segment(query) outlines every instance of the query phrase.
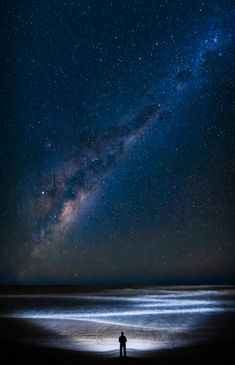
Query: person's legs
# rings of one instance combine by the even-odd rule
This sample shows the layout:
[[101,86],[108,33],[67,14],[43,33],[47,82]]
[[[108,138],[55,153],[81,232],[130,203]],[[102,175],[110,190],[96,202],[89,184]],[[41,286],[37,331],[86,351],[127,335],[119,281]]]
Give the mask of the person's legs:
[[126,358],[126,343],[124,346],[124,355]]
[[120,358],[122,355],[122,345],[120,343]]

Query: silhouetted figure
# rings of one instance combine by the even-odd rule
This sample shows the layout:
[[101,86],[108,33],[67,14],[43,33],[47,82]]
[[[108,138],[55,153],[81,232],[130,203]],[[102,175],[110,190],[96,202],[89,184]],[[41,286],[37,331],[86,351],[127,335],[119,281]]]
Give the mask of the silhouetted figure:
[[122,357],[122,349],[124,353],[124,357],[126,357],[126,346],[127,338],[125,337],[123,332],[121,332],[121,336],[119,337],[120,349],[120,357]]

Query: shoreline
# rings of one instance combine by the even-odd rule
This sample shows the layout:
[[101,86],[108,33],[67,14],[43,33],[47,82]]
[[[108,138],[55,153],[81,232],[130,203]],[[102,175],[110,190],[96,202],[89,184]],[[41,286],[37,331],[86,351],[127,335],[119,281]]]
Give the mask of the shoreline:
[[[72,364],[118,364],[122,363],[170,365],[177,364],[198,364],[205,361],[230,361],[235,343],[234,286],[216,286],[178,286],[174,287],[164,286],[137,286],[121,288],[113,287],[63,287],[16,287],[0,288],[0,314],[0,336],[1,358],[3,365],[11,363],[15,364],[30,365],[48,364],[53,365]],[[124,325],[128,329],[127,358],[119,359],[119,346],[117,338]],[[113,322],[105,319],[111,310],[115,316]],[[20,317],[20,312],[24,313],[29,310],[28,317]],[[206,306],[213,312],[200,312]],[[71,318],[66,318],[67,310],[71,311]],[[151,321],[155,321],[155,327],[151,329]],[[49,316],[40,318],[40,313],[45,314]],[[181,313],[180,308],[186,308],[186,312]],[[145,346],[145,341],[155,346]],[[185,326],[181,333],[181,323]],[[31,317],[30,311],[36,315]],[[70,320],[74,317],[78,322]],[[173,312],[168,313],[170,307]],[[192,321],[197,324],[192,326]],[[195,313],[191,310],[195,307]],[[219,308],[218,312],[213,310]]]

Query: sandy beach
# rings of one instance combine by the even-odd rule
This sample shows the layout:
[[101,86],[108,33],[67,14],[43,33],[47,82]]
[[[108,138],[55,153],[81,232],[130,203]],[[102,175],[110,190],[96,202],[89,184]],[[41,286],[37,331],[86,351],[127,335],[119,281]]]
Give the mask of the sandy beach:
[[[223,361],[231,356],[235,342],[234,287],[163,288],[155,287],[127,288],[55,288],[1,288],[0,301],[0,325],[1,357],[4,364],[12,363],[19,364],[50,364],[105,363],[176,364],[196,363],[207,361]],[[127,346],[127,358],[119,358],[119,349],[118,338],[119,332],[124,329],[128,339]]]

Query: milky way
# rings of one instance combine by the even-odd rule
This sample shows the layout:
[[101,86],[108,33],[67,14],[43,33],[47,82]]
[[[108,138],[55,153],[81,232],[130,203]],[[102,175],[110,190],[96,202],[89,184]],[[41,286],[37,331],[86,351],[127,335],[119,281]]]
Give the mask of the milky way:
[[32,256],[39,256],[52,240],[60,240],[72,224],[77,224],[79,216],[94,192],[98,189],[100,184],[107,174],[109,174],[128,150],[141,135],[162,117],[167,111],[171,111],[183,103],[189,90],[195,92],[201,88],[207,80],[204,70],[206,64],[214,52],[228,44],[231,40],[231,34],[221,26],[222,17],[216,17],[210,21],[207,32],[204,37],[196,42],[190,53],[189,61],[182,64],[176,64],[168,77],[157,82],[155,87],[150,91],[151,97],[151,102],[145,100],[142,106],[134,114],[125,116],[123,120],[108,128],[92,130],[81,137],[79,141],[77,150],[72,157],[62,169],[55,171],[49,176],[44,177],[39,185],[39,192],[37,191],[31,200],[31,208],[30,213],[33,218],[33,237],[35,244],[32,252]]
[[[83,208],[90,196],[97,188],[104,177],[108,174],[138,137],[143,133],[145,129],[150,127],[152,123],[158,121],[163,112],[162,109],[154,105],[149,105],[127,124],[118,123],[120,124],[107,129],[89,132],[78,144],[79,148],[67,165],[64,169],[51,176],[45,187],[41,186],[42,191],[39,193],[39,197],[33,200],[32,205],[32,213],[34,218],[36,237],[41,241],[45,239],[52,238],[58,239],[68,229],[71,224],[76,222],[76,218]],[[38,253],[38,246],[33,253]]]
[[[233,55],[234,6],[232,1],[187,2],[127,0],[98,2],[88,1],[62,3],[56,0],[44,7],[43,2],[26,2],[25,6],[4,2],[2,19],[4,44],[4,78],[1,89],[5,107],[2,119],[7,124],[6,133],[2,140],[3,188],[4,193],[0,215],[3,231],[0,244],[3,252],[1,272],[4,282],[47,282],[62,278],[64,282],[93,280],[97,275],[105,280],[141,280],[147,274],[150,281],[182,272],[187,279],[192,266],[199,276],[211,271],[224,277],[231,271],[231,252],[234,248],[232,234],[231,204],[233,191],[231,180],[232,152],[234,148],[231,138],[233,127],[232,91],[234,66]],[[207,264],[211,259],[215,266]]]

